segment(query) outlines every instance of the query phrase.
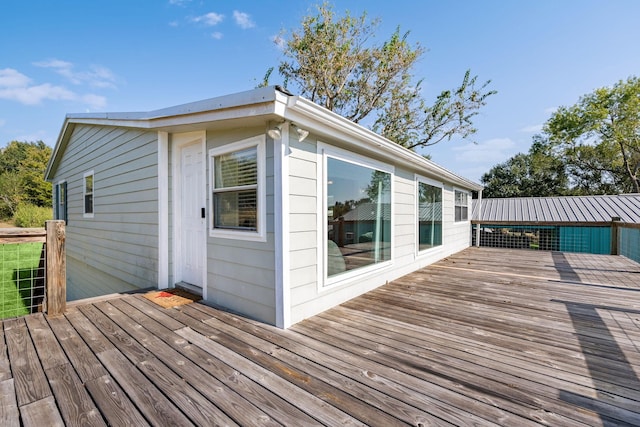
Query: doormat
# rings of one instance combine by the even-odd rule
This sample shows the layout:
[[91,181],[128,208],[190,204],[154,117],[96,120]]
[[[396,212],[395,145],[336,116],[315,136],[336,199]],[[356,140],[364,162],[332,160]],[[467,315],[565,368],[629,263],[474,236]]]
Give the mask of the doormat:
[[171,308],[191,303],[202,299],[202,297],[194,294],[182,289],[175,288],[149,292],[142,296],[157,304],[165,308]]

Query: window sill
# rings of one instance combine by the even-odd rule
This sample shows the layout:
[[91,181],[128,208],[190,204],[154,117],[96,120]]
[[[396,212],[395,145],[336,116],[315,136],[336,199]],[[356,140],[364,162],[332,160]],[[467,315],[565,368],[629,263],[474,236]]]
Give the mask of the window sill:
[[216,238],[228,239],[233,240],[252,241],[257,242],[266,242],[267,240],[266,233],[255,232],[251,231],[225,230],[223,229],[209,229],[209,237]]

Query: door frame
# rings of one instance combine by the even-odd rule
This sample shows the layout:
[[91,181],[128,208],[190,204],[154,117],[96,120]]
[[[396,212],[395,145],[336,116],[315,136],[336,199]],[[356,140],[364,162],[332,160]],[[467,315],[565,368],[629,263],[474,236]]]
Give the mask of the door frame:
[[[182,230],[182,216],[179,204],[182,196],[181,186],[182,172],[182,149],[186,146],[195,143],[200,143],[202,152],[202,167],[200,173],[202,174],[204,194],[201,195],[203,204],[202,207],[207,207],[206,150],[206,131],[191,132],[171,134],[171,141],[170,141],[172,165],[172,208],[173,219],[172,223],[173,229],[172,254],[173,268],[173,286],[182,280],[182,258],[181,241],[183,233]],[[207,284],[207,221],[208,215],[205,215],[205,225],[202,231],[203,236],[202,259],[203,268],[201,273],[202,297],[206,300]]]

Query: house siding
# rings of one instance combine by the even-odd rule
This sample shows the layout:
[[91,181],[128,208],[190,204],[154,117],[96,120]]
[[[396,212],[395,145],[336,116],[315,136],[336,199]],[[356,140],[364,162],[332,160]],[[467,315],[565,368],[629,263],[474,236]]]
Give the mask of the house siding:
[[[157,286],[158,256],[157,133],[104,126],[76,125],[71,135],[53,181],[67,180],[68,221],[67,228],[67,299],[72,300],[117,292]],[[94,171],[94,213],[92,218],[84,217],[83,176],[88,171]]]
[[[272,324],[276,323],[275,304],[276,299],[275,290],[274,197],[274,173],[273,142],[267,138],[266,147],[266,236],[266,242],[237,240],[232,238],[207,237],[207,301],[250,316],[258,320]],[[265,134],[265,127],[257,127],[218,131],[207,131],[207,150]],[[210,206],[211,191],[209,178],[211,173],[209,159],[207,155],[207,206]],[[210,225],[211,218],[209,214],[208,219]]]
[[[416,249],[417,225],[416,186],[415,175],[420,172],[399,164],[390,164],[394,168],[392,189],[393,229],[392,264],[365,272],[360,276],[341,284],[325,287],[320,283],[324,261],[318,247],[325,239],[318,230],[320,220],[317,216],[322,203],[321,186],[318,181],[322,158],[317,149],[317,140],[310,136],[303,142],[290,140],[289,169],[289,210],[290,244],[289,248],[290,264],[289,284],[291,307],[291,323],[295,323],[395,279],[468,247],[470,243],[470,221],[454,223],[454,187],[446,182],[443,186],[443,245],[417,254]],[[371,153],[357,153],[364,158],[370,158]],[[431,176],[435,181],[439,178]]]

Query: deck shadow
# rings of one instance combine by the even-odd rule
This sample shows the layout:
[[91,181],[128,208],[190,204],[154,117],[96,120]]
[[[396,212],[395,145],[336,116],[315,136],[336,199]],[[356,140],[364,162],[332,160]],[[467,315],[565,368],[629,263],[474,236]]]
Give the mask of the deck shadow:
[[[618,377],[625,383],[618,386],[640,391],[640,381],[631,364],[599,313],[598,310],[606,310],[634,314],[640,314],[640,310],[632,310],[624,308],[600,305],[596,305],[560,300],[551,300],[565,305],[570,317],[596,393],[596,398],[578,395],[569,391],[561,390],[559,398],[566,402],[598,413],[604,427],[617,426],[625,422],[625,417],[629,415],[626,410],[613,406],[604,399],[605,392],[611,385],[611,376],[603,371],[602,365],[604,360],[616,360]],[[620,412],[625,413],[620,420],[615,417]],[[598,338],[593,337],[595,328]],[[588,323],[584,322],[586,318],[590,319]]]

